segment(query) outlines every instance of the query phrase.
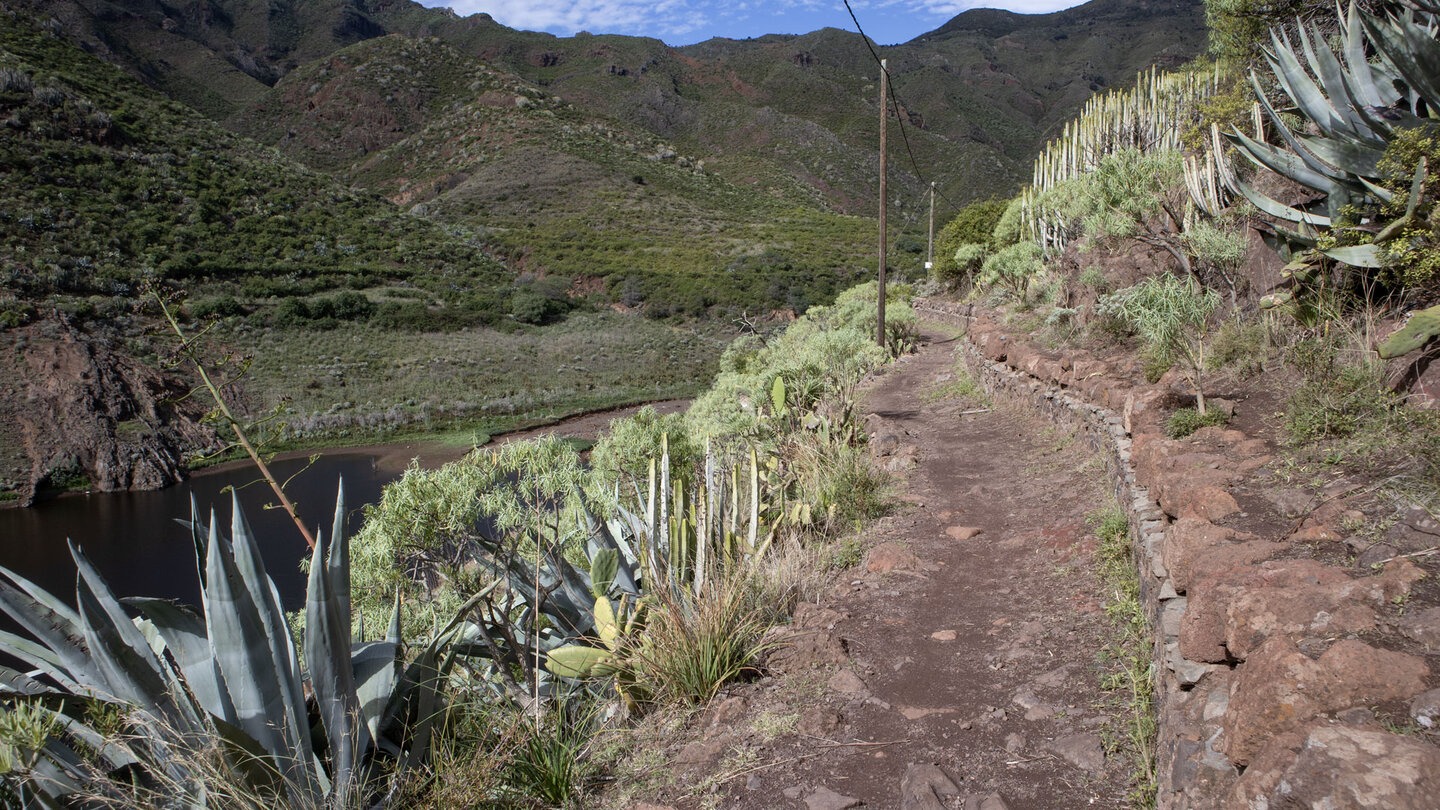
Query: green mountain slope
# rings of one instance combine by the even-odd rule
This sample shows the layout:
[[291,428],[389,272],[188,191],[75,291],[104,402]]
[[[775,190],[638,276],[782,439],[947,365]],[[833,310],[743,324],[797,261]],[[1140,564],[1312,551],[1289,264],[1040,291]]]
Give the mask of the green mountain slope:
[[822,194],[760,162],[766,194],[736,185],[642,128],[593,116],[519,78],[494,69],[435,38],[417,40],[396,35],[363,42],[289,73],[236,126],[352,183],[378,191],[427,218],[477,228],[520,270],[603,283],[611,299],[630,304],[647,299],[653,311],[699,313],[716,304],[753,311],[777,308],[801,309],[824,300],[868,271],[867,254],[875,239],[874,221],[827,212]]
[[[437,37],[464,53],[519,76],[593,116],[637,126],[697,158],[732,183],[765,188],[778,176],[818,189],[839,210],[869,215],[875,188],[873,150],[878,128],[877,67],[859,35],[835,29],[746,40],[715,40],[681,48],[643,37],[578,35],[566,38],[508,29],[482,14],[461,18],[446,9],[427,9],[407,0],[195,0],[163,4],[157,0],[47,0],[45,7],[66,20],[65,30],[178,98],[243,127],[243,111],[263,90],[207,92],[213,69],[196,47],[263,84],[360,40],[394,32],[414,38]],[[881,48],[903,101],[915,166],[902,154],[892,179],[902,205],[913,207],[923,191],[919,179],[935,177],[945,195],[960,202],[1014,187],[1029,170],[1029,160],[1044,138],[1095,90],[1128,83],[1138,70],[1156,63],[1170,65],[1192,58],[1205,44],[1200,0],[1096,0],[1073,9],[1048,15],[1018,15],[992,10],[972,10],[910,43]],[[141,45],[173,56],[145,58]]]
[[[472,310],[498,316],[510,275],[469,236],[407,214],[371,192],[356,191],[226,130],[184,106],[164,98],[58,38],[8,16],[0,18],[0,170],[0,260],[12,302],[71,301],[74,307],[108,306],[138,296],[147,284],[191,287],[255,297],[304,295],[335,288],[367,288],[402,282],[424,286]],[[87,295],[107,300],[74,304]]]

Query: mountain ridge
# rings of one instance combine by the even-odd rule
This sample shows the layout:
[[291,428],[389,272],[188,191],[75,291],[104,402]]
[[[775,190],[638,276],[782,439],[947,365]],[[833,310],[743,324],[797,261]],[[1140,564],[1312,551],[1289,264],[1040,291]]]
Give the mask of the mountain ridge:
[[[278,0],[261,5],[247,0],[185,0],[170,6],[155,0],[52,0],[46,4],[98,54],[119,62],[151,84],[233,126],[289,72],[364,40],[396,32],[413,38],[438,37],[461,52],[525,79],[595,115],[641,127],[712,163],[712,168],[743,184],[743,171],[728,164],[771,160],[772,154],[747,140],[778,116],[786,127],[820,126],[835,135],[856,160],[873,150],[875,68],[868,49],[858,35],[835,28],[672,47],[655,38],[583,33],[570,37],[509,29],[483,13],[462,17],[447,9],[429,9],[407,0]],[[1199,0],[1095,0],[1082,6],[1038,16],[975,8],[906,43],[884,47],[899,96],[910,102],[917,168],[902,160],[893,180],[913,196],[929,176],[940,175],[941,192],[958,202],[978,196],[967,187],[1012,188],[1028,171],[1030,157],[1047,134],[1095,91],[1127,83],[1149,64],[1176,65],[1200,52],[1204,38]],[[822,190],[838,211],[866,212],[875,185],[854,169],[800,156],[778,164],[792,177]],[[133,43],[143,36],[153,53],[136,56]],[[1114,45],[1122,31],[1129,41],[1123,49]],[[216,71],[216,59],[231,67]],[[939,171],[949,161],[959,169]]]

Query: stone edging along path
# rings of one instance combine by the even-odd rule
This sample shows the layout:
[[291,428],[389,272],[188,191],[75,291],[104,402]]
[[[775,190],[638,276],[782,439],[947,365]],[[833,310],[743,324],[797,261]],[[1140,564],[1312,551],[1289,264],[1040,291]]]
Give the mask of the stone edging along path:
[[[1208,428],[1183,441],[1165,437],[1157,416],[1164,390],[1113,378],[1114,364],[1079,352],[1063,357],[1010,334],[988,314],[937,301],[919,301],[920,313],[965,326],[964,359],[980,386],[992,395],[1027,404],[1076,435],[1103,460],[1117,501],[1129,517],[1142,601],[1151,617],[1156,682],[1158,807],[1165,808],[1275,808],[1279,807],[1434,808],[1440,791],[1440,688],[1440,607],[1406,615],[1399,610],[1428,572],[1407,558],[1387,563],[1377,575],[1313,559],[1316,542],[1335,540],[1349,513],[1343,492],[1317,502],[1301,491],[1280,491],[1260,480],[1262,469],[1274,459],[1265,440],[1228,429]],[[1436,527],[1419,525],[1423,537]]]

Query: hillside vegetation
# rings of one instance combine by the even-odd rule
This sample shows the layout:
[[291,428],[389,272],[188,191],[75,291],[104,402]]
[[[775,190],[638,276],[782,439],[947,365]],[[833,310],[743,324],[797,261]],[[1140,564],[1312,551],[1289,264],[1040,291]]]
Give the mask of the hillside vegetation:
[[467,234],[408,215],[374,194],[354,190],[229,132],[178,103],[166,99],[46,31],[8,15],[0,19],[0,109],[8,122],[0,136],[0,164],[7,180],[0,189],[0,261],[6,266],[12,325],[35,305],[55,300],[76,312],[122,305],[140,298],[147,283],[163,288],[203,285],[209,290],[256,299],[305,295],[336,289],[366,289],[398,283],[419,287],[455,304],[464,290],[472,317],[494,321],[505,311],[506,299],[497,289],[510,275]]
[[[751,193],[869,217],[873,209],[878,69],[860,36],[836,29],[739,41],[716,40],[676,49],[643,37],[577,35],[566,38],[505,28],[483,14],[464,17],[412,3],[273,2],[264,15],[251,4],[218,2],[173,7],[137,2],[119,23],[101,0],[61,0],[44,5],[76,40],[215,118],[330,172],[363,162],[360,156],[404,139],[422,164],[437,146],[433,121],[494,88],[494,82],[459,79],[499,71],[556,103],[570,106],[583,122],[636,144],[662,138],[662,148]],[[923,233],[924,177],[936,177],[943,195],[960,203],[1016,186],[1042,139],[1094,91],[1130,81],[1137,70],[1155,63],[1176,64],[1199,52],[1203,38],[1199,3],[1188,0],[1144,3],[1100,0],[1063,13],[1033,16],[971,11],[932,33],[885,49],[908,131],[908,154],[893,165],[899,228]],[[576,168],[574,148],[538,149],[527,148],[490,155],[487,204],[533,199],[527,174],[565,176]],[[663,199],[678,194],[680,204],[638,206],[659,232],[676,229],[665,247],[685,270],[702,263],[717,271],[734,259],[734,245],[703,239],[708,256],[685,256],[686,218],[717,212],[713,204],[694,208],[688,194],[661,186],[648,192]],[[584,223],[542,206],[526,213],[538,234],[504,234],[507,249],[524,251],[535,265],[571,274],[575,257],[554,238]],[[389,34],[407,37],[413,62],[378,65],[388,87],[355,76],[352,63],[385,53],[360,50],[318,67],[354,45]],[[733,198],[717,207],[751,223],[769,223],[771,212]],[[601,186],[608,211],[629,211],[636,195],[609,181]],[[637,174],[598,154],[601,165],[585,169],[615,182]],[[825,230],[827,239],[848,229],[806,215],[791,218],[801,231]],[[442,183],[472,172],[473,156],[447,156]],[[432,37],[454,49],[436,60]],[[499,174],[511,164],[527,167],[525,174]],[[349,175],[368,185],[377,178],[363,171]],[[442,207],[434,215],[454,222],[455,210]],[[458,135],[454,121],[440,124],[445,135]],[[358,133],[329,137],[362,121]],[[230,71],[216,71],[214,60],[228,60]],[[436,178],[407,179],[421,188]],[[215,75],[223,93],[206,86]],[[297,82],[280,81],[299,69]],[[505,106],[496,96],[480,103]],[[788,261],[807,262],[802,250]]]

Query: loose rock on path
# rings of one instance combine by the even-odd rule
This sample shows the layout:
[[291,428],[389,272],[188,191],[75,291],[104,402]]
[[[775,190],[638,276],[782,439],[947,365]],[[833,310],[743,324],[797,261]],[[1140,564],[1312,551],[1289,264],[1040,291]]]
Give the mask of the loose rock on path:
[[973,400],[943,396],[957,378],[956,340],[928,329],[922,348],[870,383],[863,399],[877,463],[894,470],[900,505],[867,530],[868,559],[848,572],[819,605],[802,605],[788,634],[792,646],[770,657],[774,676],[736,689],[709,711],[707,739],[724,741],[693,758],[694,783],[713,786],[680,805],[770,810],[777,808],[982,808],[986,810],[1125,806],[1131,762],[1106,750],[1123,723],[1102,687],[1099,654],[1110,636],[1093,559],[1095,540],[1085,515],[1107,506],[1103,470],[1084,448],[1039,418],[998,402],[987,411]]

